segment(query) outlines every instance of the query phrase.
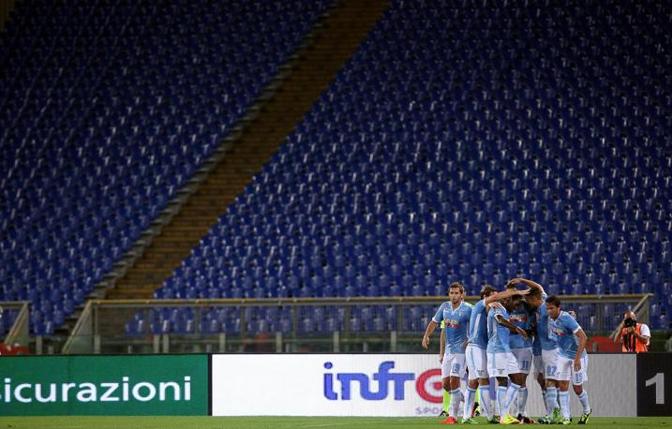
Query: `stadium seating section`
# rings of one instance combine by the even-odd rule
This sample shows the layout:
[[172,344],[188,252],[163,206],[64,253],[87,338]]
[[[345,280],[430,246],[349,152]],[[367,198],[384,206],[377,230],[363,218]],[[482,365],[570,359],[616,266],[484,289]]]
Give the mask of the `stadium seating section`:
[[324,0],[284,0],[280,2],[240,0],[213,2],[202,0],[155,1],[111,0],[74,1],[28,0],[20,2],[0,41],[0,172],[0,300],[31,300],[31,327],[35,334],[49,334],[69,315],[139,236],[219,144],[303,40],[330,2]]
[[[672,9],[667,2],[576,1],[548,2],[445,1],[405,1],[397,0],[337,78],[280,149],[188,258],[156,294],[159,298],[444,295],[449,281],[463,280],[470,294],[476,294],[484,281],[501,287],[508,278],[522,274],[538,280],[552,294],[612,294],[656,292],[650,321],[654,328],[668,328],[672,307],[672,194],[672,45],[669,33]],[[199,321],[186,311],[170,310],[152,315],[154,332],[185,331],[202,322],[205,332],[240,332],[240,321],[228,311],[211,310]],[[343,323],[343,310],[318,307],[300,314],[300,327],[329,330]],[[282,309],[260,310],[247,315],[247,330],[287,330],[288,316]],[[357,327],[374,331],[394,328],[385,310],[363,310],[351,317]],[[578,308],[582,323],[592,329],[596,320],[587,307]],[[623,306],[606,306],[611,325],[622,317]],[[432,308],[413,307],[410,322],[431,315]]]
[[[650,317],[653,328],[669,328],[672,311],[672,65],[672,4],[664,1],[471,1],[395,0],[370,35],[272,159],[156,294],[156,298],[417,296],[445,294],[448,282],[461,279],[473,295],[484,282],[499,286],[516,274],[535,278],[553,294],[591,294],[656,293]],[[0,299],[32,301],[31,324],[34,334],[50,334],[82,301],[218,145],[308,33],[329,2],[311,0],[210,2],[203,0],[140,2],[125,0],[70,1],[28,0],[21,2],[0,41],[0,199]],[[242,329],[238,310],[169,309],[138,314],[127,325],[127,334],[186,332],[290,332],[292,321],[287,308],[247,309]],[[422,305],[405,309],[403,319],[384,306],[356,309],[317,306],[300,309],[299,332],[333,331],[347,325],[355,331],[421,330],[433,309]],[[578,308],[582,323],[591,328],[595,318]],[[620,319],[620,306],[605,308],[610,319]]]

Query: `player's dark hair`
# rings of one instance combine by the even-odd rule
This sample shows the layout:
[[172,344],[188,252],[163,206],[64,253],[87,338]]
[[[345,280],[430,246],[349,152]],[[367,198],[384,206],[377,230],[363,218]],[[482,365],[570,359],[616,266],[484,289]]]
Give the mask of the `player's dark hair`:
[[521,303],[522,305],[528,313],[535,310],[535,307],[532,307],[524,298]]
[[546,300],[546,302],[547,304],[551,304],[557,307],[560,307],[561,305],[561,301],[557,296],[553,295],[554,296],[549,296]]
[[483,286],[480,292],[480,298],[483,299],[491,294],[496,292],[496,290],[495,288],[487,284]]
[[541,298],[541,289],[540,289],[536,287],[531,287],[530,290],[529,294],[527,296],[531,298]]
[[461,282],[457,281],[452,283],[451,283],[449,287],[449,290],[454,288],[458,288],[462,294],[463,292],[464,294],[464,286]]

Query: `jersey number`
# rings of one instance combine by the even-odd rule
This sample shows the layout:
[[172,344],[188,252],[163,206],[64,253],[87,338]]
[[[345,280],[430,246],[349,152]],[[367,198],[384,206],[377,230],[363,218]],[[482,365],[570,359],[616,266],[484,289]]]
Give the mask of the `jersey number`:
[[460,369],[460,364],[453,364],[452,371],[452,373],[457,374],[459,373]]

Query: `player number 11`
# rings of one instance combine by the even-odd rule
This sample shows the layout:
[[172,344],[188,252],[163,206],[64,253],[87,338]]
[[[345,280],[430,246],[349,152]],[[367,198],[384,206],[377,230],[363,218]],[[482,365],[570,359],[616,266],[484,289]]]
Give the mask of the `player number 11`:
[[658,405],[665,403],[664,392],[664,373],[657,373],[651,378],[645,381],[645,386],[648,387],[655,384],[656,390],[655,394],[656,398],[655,403]]

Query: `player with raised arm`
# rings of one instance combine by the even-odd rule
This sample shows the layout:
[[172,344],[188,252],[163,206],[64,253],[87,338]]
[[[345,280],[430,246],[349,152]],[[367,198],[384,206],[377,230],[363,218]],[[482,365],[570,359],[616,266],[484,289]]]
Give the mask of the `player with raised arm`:
[[[558,344],[557,373],[556,379],[559,389],[560,410],[562,415],[561,424],[571,424],[568,391],[570,379],[576,385],[580,386],[587,378],[586,372],[587,358],[585,351],[587,336],[578,323],[569,313],[561,310],[561,300],[554,295],[546,299],[546,308],[549,318],[549,338],[555,338]],[[578,424],[586,424],[592,412],[589,404],[587,392],[581,388],[579,399],[583,407],[583,413]]]
[[473,306],[469,324],[468,342],[465,353],[469,379],[464,406],[464,417],[462,423],[470,424],[475,422],[469,417],[474,404],[477,388],[480,393],[480,401],[481,410],[488,420],[494,423],[494,409],[491,405],[489,387],[489,377],[487,369],[487,360],[486,351],[488,343],[487,320],[487,306],[492,303],[523,292],[509,290],[499,293],[492,287],[487,285],[482,288],[480,295],[481,299]]
[[560,419],[560,414],[557,391],[557,384],[554,373],[546,374],[547,365],[551,368],[555,368],[557,357],[557,343],[554,338],[549,338],[548,331],[549,324],[545,301],[547,296],[543,286],[531,280],[517,277],[509,282],[513,284],[524,284],[530,288],[530,292],[525,298],[527,303],[534,311],[534,320],[535,332],[533,344],[533,364],[534,370],[537,375],[537,380],[541,387],[547,414],[539,419],[539,423],[548,424]]
[[[496,393],[501,415],[499,424],[520,424],[518,420],[509,413],[510,407],[513,401],[517,396],[520,385],[509,381],[509,374],[517,374],[518,366],[510,348],[509,341],[510,332],[514,332],[524,337],[528,337],[527,332],[511,323],[509,319],[509,312],[520,299],[519,294],[502,300],[501,304],[497,303],[490,304],[488,312],[487,323],[488,341],[487,352],[488,374],[496,378],[498,384]],[[530,292],[526,289],[525,293]]]
[[445,335],[446,345],[441,368],[443,388],[451,393],[451,404],[448,417],[440,423],[447,424],[457,424],[457,413],[462,394],[460,388],[460,381],[465,371],[465,351],[467,340],[467,330],[472,308],[470,304],[464,302],[464,286],[459,282],[454,282],[449,287],[449,301],[442,303],[434,316],[427,326],[422,341],[423,348],[428,349],[431,335],[441,322],[445,320]]
[[[532,371],[533,377],[537,382],[541,390],[545,407],[547,405],[546,398],[547,397],[546,384],[544,376],[544,368],[542,354],[542,343],[539,324],[540,324],[539,309],[546,297],[543,287],[541,290],[533,289],[531,293],[526,297],[526,301],[530,307],[532,319],[532,328],[533,335],[532,350],[533,360]],[[547,406],[547,415],[552,414],[554,407],[549,410]],[[547,332],[547,327],[544,331]],[[545,308],[542,310],[545,312]]]
[[[510,313],[510,319],[511,323],[528,333],[528,337],[526,338],[512,331],[509,337],[509,344],[516,361],[518,368],[518,372],[509,376],[514,383],[520,386],[517,397],[514,401],[511,407],[511,414],[517,417],[520,422],[527,424],[535,423],[527,413],[526,408],[528,392],[526,384],[532,365],[532,341],[531,332],[532,324],[531,306],[522,300],[519,300],[512,309]],[[516,289],[516,282],[508,282],[507,289]]]

